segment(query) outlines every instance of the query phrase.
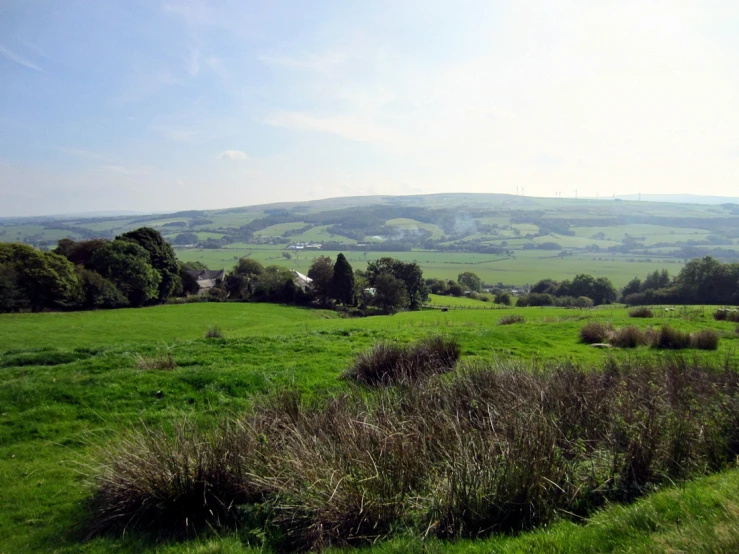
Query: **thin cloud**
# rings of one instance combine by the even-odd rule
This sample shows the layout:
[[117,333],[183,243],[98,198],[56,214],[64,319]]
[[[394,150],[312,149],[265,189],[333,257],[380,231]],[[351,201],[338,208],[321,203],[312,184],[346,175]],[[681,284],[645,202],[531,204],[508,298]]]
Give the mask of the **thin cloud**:
[[220,153],[218,157],[223,160],[247,160],[248,156],[245,152],[238,150],[227,150]]
[[28,68],[40,72],[44,72],[44,70],[32,62],[25,58],[15,53],[4,46],[0,45],[0,54],[11,61]]
[[346,54],[337,52],[318,55],[313,55],[305,57],[294,57],[275,55],[264,55],[257,58],[262,62],[268,65],[282,67],[293,70],[323,73],[328,73],[335,67],[345,62],[347,58]]
[[333,134],[352,141],[380,144],[389,144],[396,145],[402,142],[398,133],[377,123],[370,118],[359,116],[321,116],[304,112],[279,111],[266,119],[265,123],[271,126],[306,131],[313,131]]

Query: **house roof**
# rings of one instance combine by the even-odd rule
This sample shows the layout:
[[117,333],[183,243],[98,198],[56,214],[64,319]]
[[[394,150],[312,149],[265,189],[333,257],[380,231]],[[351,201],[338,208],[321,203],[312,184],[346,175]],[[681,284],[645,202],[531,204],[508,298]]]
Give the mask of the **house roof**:
[[225,277],[225,272],[224,268],[219,270],[188,270],[188,273],[198,281],[205,280],[223,280]]

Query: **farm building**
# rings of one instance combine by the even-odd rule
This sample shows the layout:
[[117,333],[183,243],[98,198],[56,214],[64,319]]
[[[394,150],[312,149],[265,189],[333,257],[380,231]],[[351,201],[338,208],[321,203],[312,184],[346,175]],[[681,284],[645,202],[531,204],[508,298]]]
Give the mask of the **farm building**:
[[205,294],[213,288],[221,285],[225,277],[225,270],[221,269],[222,270],[192,270],[187,272],[195,278],[200,288],[199,294]]

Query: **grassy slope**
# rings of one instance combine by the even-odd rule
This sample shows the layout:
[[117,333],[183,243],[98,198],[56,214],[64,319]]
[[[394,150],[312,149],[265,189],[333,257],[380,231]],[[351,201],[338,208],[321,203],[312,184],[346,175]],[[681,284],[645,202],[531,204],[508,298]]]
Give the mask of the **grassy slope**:
[[[618,326],[668,323],[685,329],[711,327],[726,333],[719,352],[708,356],[734,356],[738,338],[733,332],[735,325],[713,321],[709,310],[663,313],[653,320],[629,320],[624,309],[610,308],[592,311],[545,309],[428,311],[354,320],[338,319],[331,313],[268,305],[242,304],[196,304],[131,310],[58,314],[0,315],[0,503],[0,552],[50,551],[54,547],[66,552],[79,552],[78,537],[68,531],[83,521],[88,490],[83,473],[96,444],[113,439],[125,429],[143,424],[163,425],[182,414],[212,422],[230,411],[244,409],[250,395],[287,382],[318,395],[345,386],[335,378],[355,355],[379,340],[406,340],[441,331],[459,337],[466,358],[511,355],[527,359],[571,360],[598,364],[610,356],[632,356],[635,352],[603,352],[577,343],[577,331],[588,318],[606,319]],[[134,536],[123,540],[101,538],[85,546],[90,551],[151,551],[151,542],[142,547]],[[147,356],[171,353],[179,367],[173,371],[149,371],[136,368],[136,353]],[[227,335],[223,341],[201,339],[208,325],[219,324]],[[498,318],[509,313],[523,314],[526,323],[499,327]],[[202,551],[226,551],[236,544],[231,539],[202,546]],[[172,551],[197,551],[201,546],[172,547]],[[643,348],[636,355],[654,355]]]

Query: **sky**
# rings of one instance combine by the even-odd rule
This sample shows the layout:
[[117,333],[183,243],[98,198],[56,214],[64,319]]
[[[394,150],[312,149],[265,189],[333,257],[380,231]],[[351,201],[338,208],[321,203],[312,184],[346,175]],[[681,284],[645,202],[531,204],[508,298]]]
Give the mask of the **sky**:
[[739,196],[739,1],[467,0],[279,1],[221,0],[0,0],[0,217],[109,211],[165,211],[218,208],[343,196],[479,192],[571,197],[637,193]]

